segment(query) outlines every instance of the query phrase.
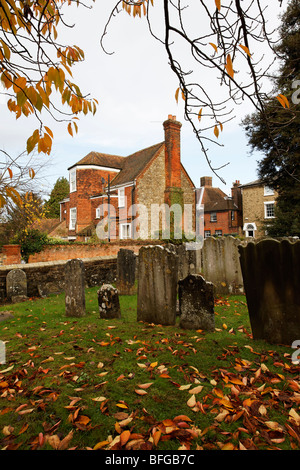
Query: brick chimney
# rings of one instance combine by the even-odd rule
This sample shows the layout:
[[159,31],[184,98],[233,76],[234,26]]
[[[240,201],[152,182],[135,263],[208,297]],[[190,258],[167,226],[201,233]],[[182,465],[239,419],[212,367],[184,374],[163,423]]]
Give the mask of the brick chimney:
[[202,187],[207,186],[212,187],[212,177],[206,176],[200,178],[200,186]]
[[238,180],[236,180],[233,184],[232,182],[231,195],[234,202],[237,206],[240,211],[242,208],[242,197],[240,185],[240,181]]
[[180,131],[182,124],[176,120],[176,116],[169,115],[167,120],[163,123],[165,135],[165,189],[167,190],[170,188],[181,188],[181,173],[180,150]]

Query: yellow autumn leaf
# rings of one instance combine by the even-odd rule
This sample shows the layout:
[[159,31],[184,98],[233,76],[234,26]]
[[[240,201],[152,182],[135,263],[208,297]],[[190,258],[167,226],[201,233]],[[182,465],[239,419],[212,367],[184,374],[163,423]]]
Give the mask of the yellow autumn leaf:
[[221,6],[221,0],[215,0],[216,7],[220,12]]
[[139,395],[146,395],[147,393],[145,390],[141,389],[136,389],[135,392],[136,393]]
[[93,450],[97,450],[102,448],[103,447],[104,447],[109,444],[109,441],[100,441],[100,442],[96,444],[93,448]]
[[202,108],[199,110],[198,117],[199,122],[201,120],[203,108]]
[[214,129],[214,133],[217,138],[218,138],[219,134],[219,130],[217,125],[215,125]]
[[175,99],[178,104],[178,99],[180,88],[178,87],[175,93]]
[[106,400],[106,397],[102,396],[94,398],[92,398],[92,400],[97,402],[101,402]]

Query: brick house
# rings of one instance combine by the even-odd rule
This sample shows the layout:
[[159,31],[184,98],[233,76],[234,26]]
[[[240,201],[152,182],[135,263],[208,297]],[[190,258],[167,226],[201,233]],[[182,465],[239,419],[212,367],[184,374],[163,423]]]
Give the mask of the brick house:
[[70,190],[70,195],[61,202],[61,220],[65,220],[68,228],[68,239],[85,240],[95,229],[99,239],[132,238],[157,238],[158,233],[164,229],[164,222],[167,216],[167,209],[175,204],[181,208],[180,222],[182,226],[186,224],[192,232],[195,228],[195,186],[182,164],[180,156],[180,135],[181,123],[177,121],[175,116],[169,115],[167,120],[163,123],[164,133],[164,141],[125,157],[116,155],[110,155],[93,151],[69,168]]
[[212,186],[212,177],[205,176],[200,178],[200,189],[197,190],[197,204],[204,204],[204,237],[215,236],[236,235],[241,233],[242,225],[242,212],[241,191],[239,185],[239,181],[234,182],[231,191],[231,197],[228,196],[219,188]]
[[240,186],[242,194],[243,222],[243,234],[247,237],[258,237],[266,235],[266,229],[268,221],[269,220],[275,217],[274,210],[276,202],[277,194],[271,187],[264,185],[259,179],[254,181]]

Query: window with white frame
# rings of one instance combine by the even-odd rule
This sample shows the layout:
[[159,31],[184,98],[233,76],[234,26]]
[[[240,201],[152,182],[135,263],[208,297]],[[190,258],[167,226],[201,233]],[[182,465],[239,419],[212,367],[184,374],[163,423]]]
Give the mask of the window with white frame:
[[101,211],[100,210],[100,206],[96,208],[96,219],[99,219],[100,217]]
[[75,192],[76,190],[76,168],[71,170],[70,169],[69,175],[70,191],[71,192]]
[[267,196],[274,195],[274,191],[273,188],[272,188],[269,186],[264,186],[264,196]]
[[118,189],[118,207],[124,207],[125,205],[125,188],[122,188]]
[[120,238],[122,239],[126,239],[130,238],[131,234],[131,225],[128,223],[124,224],[121,224],[120,227]]
[[275,216],[275,206],[274,201],[264,202],[265,216],[265,218],[274,218]]
[[75,230],[76,228],[77,211],[77,209],[75,208],[71,208],[70,210],[70,214],[69,229],[71,230]]
[[217,222],[217,213],[215,212],[211,212],[210,217],[210,222]]
[[222,237],[222,230],[215,230],[215,236]]
[[204,237],[207,238],[211,236],[211,231],[209,230],[205,230],[204,233]]

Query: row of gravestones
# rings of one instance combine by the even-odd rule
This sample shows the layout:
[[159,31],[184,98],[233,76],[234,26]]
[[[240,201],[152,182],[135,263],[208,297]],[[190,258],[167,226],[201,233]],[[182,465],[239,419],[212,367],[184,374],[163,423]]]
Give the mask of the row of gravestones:
[[[159,246],[149,246],[140,248],[139,254],[137,298],[137,321],[166,325],[174,325],[176,321],[177,303],[177,286],[178,284],[180,326],[184,328],[193,329],[214,330],[214,301],[213,284],[205,281],[201,275],[191,274],[185,278],[178,281],[178,255],[166,248]],[[121,249],[118,254],[117,273],[117,289],[109,284],[103,284],[98,291],[98,300],[100,319],[121,318],[119,295],[132,295],[136,290],[135,276],[136,270],[136,256],[131,250]],[[84,266],[81,260],[76,259],[66,263],[66,272],[65,303],[67,316],[81,316],[85,314],[84,275]]]
[[[263,339],[271,343],[291,345],[296,341],[300,341],[300,240],[293,243],[287,240],[279,241],[269,239],[239,247],[240,259],[243,276],[252,333],[254,339]],[[178,281],[178,255],[170,250],[160,246],[150,246],[139,249],[137,300],[137,320],[155,324],[174,325],[176,320],[177,294],[178,292],[180,323],[181,328],[210,330],[214,330],[214,292],[213,283],[207,282],[200,274],[190,274]],[[135,256],[126,250],[118,261],[118,289],[104,284],[98,292],[100,318],[121,317],[118,294],[133,293],[135,288]],[[74,283],[74,275],[71,282]]]
[[[300,241],[293,243],[289,241],[264,240],[258,243],[250,243],[245,247],[239,247],[241,265],[253,339],[264,339],[271,343],[291,344],[296,340],[300,341]],[[213,285],[205,280],[199,275],[191,274],[178,281],[178,256],[171,250],[158,246],[141,247],[139,253],[137,299],[137,320],[167,325],[175,324],[177,305],[176,297],[178,291],[179,301],[180,325],[184,328],[192,328],[209,330],[214,328],[213,299]],[[111,315],[120,316],[118,294],[131,294],[135,292],[136,257],[132,252],[120,250],[118,257],[117,280],[117,290],[109,285],[103,285],[98,292],[100,317],[108,319]],[[85,314],[85,294],[84,263],[80,260],[70,260],[65,267],[65,292],[66,316],[80,316]],[[25,299],[27,295],[26,273],[17,269],[8,273],[6,281],[8,297],[14,302]]]

